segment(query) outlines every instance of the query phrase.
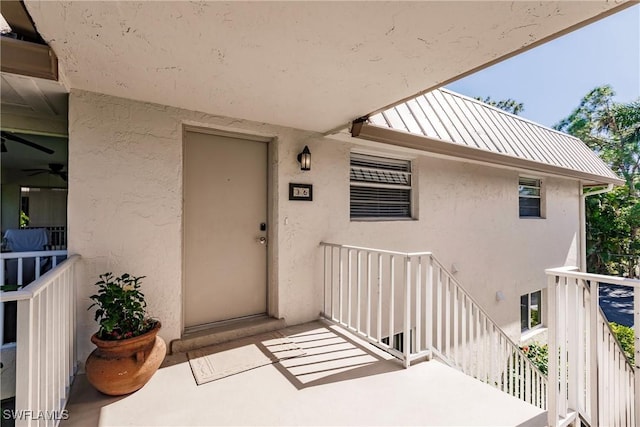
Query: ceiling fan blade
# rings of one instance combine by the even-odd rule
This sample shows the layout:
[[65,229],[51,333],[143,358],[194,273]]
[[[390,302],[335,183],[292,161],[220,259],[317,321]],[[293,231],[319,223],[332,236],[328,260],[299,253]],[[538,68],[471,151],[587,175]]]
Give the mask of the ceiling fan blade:
[[65,182],[68,181],[68,176],[67,172],[61,172],[58,174]]
[[1,136],[7,140],[17,142],[28,146],[35,149],[39,150],[48,154],[54,154],[54,150],[48,148],[38,144],[32,142],[22,138],[18,136],[5,131],[1,131]]
[[49,170],[42,168],[36,168],[32,169],[22,169],[23,172],[46,172]]
[[47,171],[40,171],[27,175],[29,176],[33,176],[49,172]]

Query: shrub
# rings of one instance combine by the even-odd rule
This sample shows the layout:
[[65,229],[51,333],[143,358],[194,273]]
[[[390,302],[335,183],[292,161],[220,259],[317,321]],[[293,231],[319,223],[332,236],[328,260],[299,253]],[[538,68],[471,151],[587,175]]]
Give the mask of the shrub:
[[634,362],[634,332],[633,328],[618,324],[614,322],[610,322],[610,326],[616,337],[620,343],[625,354],[631,363],[632,365]]
[[152,329],[157,322],[146,315],[146,302],[143,295],[140,291],[140,282],[145,276],[135,277],[125,273],[119,277],[115,277],[109,272],[99,276],[101,280],[97,282],[98,292],[89,298],[94,301],[89,308],[97,307],[95,314],[95,319],[99,324],[98,338],[105,340],[119,340],[138,336]]
[[546,375],[548,372],[548,345],[546,344],[542,345],[537,343],[533,343],[533,344],[522,346],[521,349],[525,354],[533,363],[540,371]]

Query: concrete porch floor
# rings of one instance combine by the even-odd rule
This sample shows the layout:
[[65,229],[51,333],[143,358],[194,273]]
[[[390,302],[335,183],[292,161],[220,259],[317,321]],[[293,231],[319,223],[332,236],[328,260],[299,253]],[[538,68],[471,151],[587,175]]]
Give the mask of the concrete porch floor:
[[79,375],[73,385],[68,406],[69,418],[61,423],[61,427],[116,426],[303,425],[417,425],[440,426],[546,426],[546,417],[543,411],[463,374],[437,361],[424,362],[407,369],[389,355],[339,328],[318,321],[285,329],[284,333],[306,351],[307,355],[258,368],[198,386],[195,381],[185,354],[169,355],[163,366],[141,390],[128,396],[115,398],[102,395],[88,384],[84,375]]

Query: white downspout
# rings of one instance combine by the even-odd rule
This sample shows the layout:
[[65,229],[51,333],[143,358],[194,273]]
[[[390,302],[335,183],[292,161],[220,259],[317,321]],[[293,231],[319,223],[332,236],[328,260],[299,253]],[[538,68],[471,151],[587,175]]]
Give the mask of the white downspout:
[[583,272],[587,272],[586,239],[586,197],[604,193],[609,192],[613,189],[614,185],[609,183],[605,188],[586,193],[584,192],[585,188],[584,184],[581,184],[580,199],[580,213],[579,211],[580,219],[580,231],[581,235],[580,244],[580,251],[581,255],[580,264],[580,270]]

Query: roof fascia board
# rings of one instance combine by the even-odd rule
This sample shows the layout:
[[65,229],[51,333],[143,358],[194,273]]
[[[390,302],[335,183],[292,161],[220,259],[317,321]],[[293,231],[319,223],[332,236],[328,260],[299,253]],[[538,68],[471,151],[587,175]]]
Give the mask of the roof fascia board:
[[359,126],[359,132],[352,132],[353,137],[379,142],[395,146],[426,152],[489,164],[509,167],[521,170],[534,171],[552,175],[577,179],[590,182],[594,185],[604,185],[609,184],[620,185],[625,184],[623,180],[578,171],[519,158],[512,156],[488,151],[448,142],[441,141],[422,136],[367,124]]
[[10,38],[6,37],[0,37],[0,70],[3,72],[58,81],[58,61],[56,56],[52,49],[48,46]]

